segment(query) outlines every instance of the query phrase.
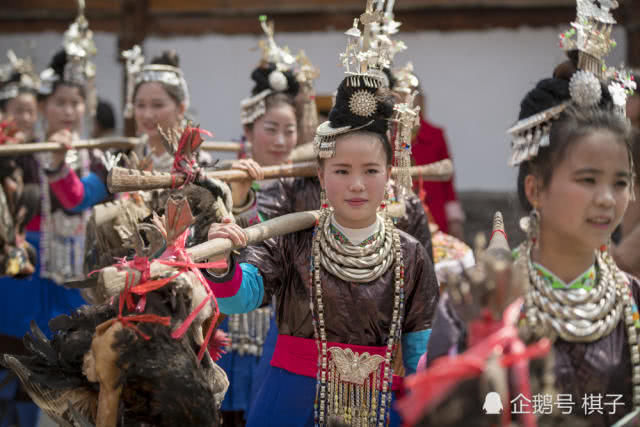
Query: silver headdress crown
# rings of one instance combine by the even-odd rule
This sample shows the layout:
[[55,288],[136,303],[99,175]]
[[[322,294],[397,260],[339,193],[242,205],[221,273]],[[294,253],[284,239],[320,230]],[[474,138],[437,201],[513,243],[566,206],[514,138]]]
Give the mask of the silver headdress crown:
[[265,99],[270,95],[277,92],[285,92],[288,88],[288,80],[284,73],[293,69],[296,64],[296,58],[292,55],[287,47],[282,48],[275,43],[274,34],[274,26],[273,21],[268,21],[266,15],[260,15],[259,20],[262,28],[266,36],[266,40],[260,40],[259,45],[262,52],[261,66],[266,66],[273,63],[277,68],[268,75],[269,88],[264,90],[257,94],[241,101],[241,124],[246,125],[250,124],[266,113],[266,106]]
[[395,152],[394,156],[395,162],[394,166],[398,169],[398,172],[396,180],[404,191],[410,191],[412,187],[412,179],[409,173],[409,169],[411,166],[411,143],[413,136],[413,131],[420,122],[420,106],[413,106],[415,93],[413,92],[407,97],[406,102],[394,105],[394,114],[391,121],[396,125],[395,140]]
[[[34,71],[33,65],[30,59],[18,58],[12,50],[8,50],[7,55],[10,62],[0,67],[0,85],[3,87],[0,90],[0,100],[6,100],[14,98],[19,94],[20,89],[25,89],[38,92],[40,83],[38,75]],[[20,76],[18,81],[8,82],[16,72]]]
[[185,109],[189,109],[190,101],[189,92],[187,84],[181,69],[173,66],[161,64],[150,64],[144,65],[144,59],[140,45],[136,45],[131,49],[122,52],[122,57],[126,60],[127,80],[127,94],[124,115],[127,119],[133,117],[133,99],[136,86],[144,82],[158,82],[179,88],[184,96]]
[[[64,34],[63,41],[63,46],[67,56],[67,60],[62,77],[62,81],[80,85],[85,88],[85,93],[87,101],[87,106],[91,114],[94,115],[97,104],[97,99],[95,87],[95,81],[96,69],[95,64],[91,62],[91,58],[96,55],[96,48],[93,39],[93,34],[84,15],[85,5],[85,0],[78,0],[78,15],[76,19],[70,26]],[[54,84],[61,79],[52,68],[47,68],[40,75],[40,93],[44,95],[49,95],[52,93]]]
[[393,70],[393,74],[397,81],[394,91],[399,92],[405,94],[412,94],[418,90],[419,86],[419,81],[418,77],[414,74],[414,68],[412,62],[408,62],[405,66]]
[[[351,28],[344,33],[348,36],[346,51],[339,55],[346,74],[345,83],[347,87],[362,88],[353,92],[348,102],[351,113],[361,117],[371,117],[375,114],[379,100],[372,91],[381,88],[389,88],[389,82],[383,70],[390,65],[392,52],[386,35],[375,35],[372,27],[376,26],[381,27],[385,21],[385,13],[382,9],[385,0],[378,1],[368,0],[365,12],[355,19]],[[370,126],[372,120],[359,127],[345,126],[334,128],[328,120],[317,127],[314,143],[314,149],[319,158],[332,158],[335,154],[335,141],[338,136]],[[359,24],[363,24],[363,30],[359,29]]]
[[[372,23],[371,27],[371,45],[374,50],[385,52],[389,62],[389,67],[392,63],[397,54],[407,49],[406,45],[403,41],[392,37],[397,34],[401,23],[395,20],[393,10],[395,0],[386,0],[386,5],[384,0],[379,0],[376,5],[377,10],[382,10],[383,6],[384,10],[382,21]],[[383,74],[385,81],[385,87],[391,87],[386,74]]]
[[509,164],[515,166],[536,156],[540,148],[549,144],[549,135],[552,123],[564,111],[571,105],[580,108],[594,108],[600,103],[602,96],[602,82],[606,81],[610,82],[608,89],[612,96],[617,112],[624,115],[627,95],[632,93],[636,86],[631,73],[607,67],[604,58],[617,45],[611,36],[613,25],[617,23],[610,12],[618,7],[618,2],[614,0],[577,0],[577,20],[571,24],[572,28],[560,35],[560,46],[567,51],[578,50],[578,70],[573,75],[569,83],[570,100],[541,112],[533,116],[521,120],[506,132],[512,137],[512,154]]
[[319,71],[310,61],[302,49],[296,56],[297,66],[295,70],[295,77],[300,86],[300,101],[296,113],[298,120],[298,144],[303,144],[307,143],[313,139],[318,123],[318,115],[315,95],[314,82],[319,76]]

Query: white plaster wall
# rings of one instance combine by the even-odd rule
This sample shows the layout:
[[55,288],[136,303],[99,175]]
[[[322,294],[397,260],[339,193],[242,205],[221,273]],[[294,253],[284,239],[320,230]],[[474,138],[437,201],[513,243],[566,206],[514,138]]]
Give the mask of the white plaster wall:
[[[550,75],[555,65],[564,59],[564,55],[557,45],[557,34],[565,28],[550,28],[453,32],[426,32],[401,34],[410,49],[396,58],[396,63],[401,65],[410,59],[413,63],[427,95],[427,114],[430,120],[445,129],[456,166],[456,187],[461,190],[509,190],[515,186],[515,172],[506,166],[510,146],[504,132],[516,119],[521,98],[540,79]],[[159,54],[163,49],[176,48],[180,55],[181,65],[191,88],[191,114],[202,126],[213,131],[217,139],[226,140],[240,136],[239,101],[248,95],[252,84],[249,77],[250,71],[258,62],[260,53],[256,50],[258,36],[241,36],[210,35],[202,37],[147,38],[144,48],[148,57]],[[341,32],[293,33],[277,35],[277,42],[296,51],[303,48],[311,60],[322,71],[317,83],[318,94],[328,94],[334,91],[343,76],[337,56],[345,47],[345,38]],[[99,53],[97,58],[98,70],[97,84],[100,96],[109,99],[120,109],[122,102],[122,73],[116,58],[116,36],[98,32],[95,37]],[[25,41],[34,40],[36,45],[33,55],[39,69],[45,67],[51,55],[59,47],[61,36],[55,33],[0,36],[0,53],[11,47],[22,53],[28,53]],[[619,46],[609,59],[610,64],[617,65],[624,60],[626,41],[624,31],[618,30],[615,35]]]

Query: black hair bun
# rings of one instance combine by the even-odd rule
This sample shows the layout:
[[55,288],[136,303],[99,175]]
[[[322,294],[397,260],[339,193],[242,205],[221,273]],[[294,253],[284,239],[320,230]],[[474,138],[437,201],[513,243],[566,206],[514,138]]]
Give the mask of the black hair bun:
[[389,89],[393,90],[395,89],[397,84],[397,80],[394,76],[390,67],[386,67],[381,71],[383,71],[385,75],[386,75],[389,82]]
[[570,99],[569,85],[569,81],[561,78],[548,78],[540,81],[533,90],[527,93],[521,103],[520,108],[519,120],[523,119],[558,105]]
[[[254,96],[267,89],[274,89],[269,80],[270,74],[278,69],[274,63],[268,63],[268,64],[260,66],[253,70],[251,77],[255,84],[251,93]],[[289,95],[293,97],[297,97],[300,86],[293,72],[289,71],[285,71],[281,73],[286,77],[287,87],[284,91],[278,91]]]
[[2,87],[11,83],[21,82],[21,77],[22,77],[21,73],[17,72],[13,72],[9,77],[7,80],[1,81],[0,82],[0,87]]
[[570,81],[573,76],[578,69],[576,63],[572,60],[567,60],[560,64],[554,69],[553,76],[555,78]]
[[64,70],[68,60],[66,52],[63,48],[54,55],[50,63],[49,67],[53,69],[55,73],[59,76],[64,76]]
[[[363,129],[382,134],[385,134],[388,129],[388,122],[393,113],[394,101],[393,96],[389,90],[385,88],[377,88],[367,85],[365,80],[370,80],[361,76],[347,76],[342,82],[339,87],[336,96],[336,102],[329,114],[329,120],[332,128],[337,128],[345,126],[359,127],[364,126],[368,123],[373,120],[373,123]],[[376,106],[374,111],[370,115],[366,116],[355,114],[352,110],[350,105],[352,96],[359,91],[365,91],[371,94],[376,100]]]
[[179,68],[180,61],[178,54],[176,50],[167,50],[162,52],[161,56],[157,56],[152,59],[151,64],[160,65],[166,65],[174,67]]
[[[519,120],[526,118],[558,105],[571,99],[570,88],[570,82],[573,76],[578,70],[578,50],[568,52],[569,59],[555,67],[552,78],[544,79],[538,82],[535,88],[529,92],[521,102],[521,107],[519,116]],[[602,97],[598,107],[602,108],[611,108],[613,105],[613,101],[606,84],[601,83],[602,91]]]

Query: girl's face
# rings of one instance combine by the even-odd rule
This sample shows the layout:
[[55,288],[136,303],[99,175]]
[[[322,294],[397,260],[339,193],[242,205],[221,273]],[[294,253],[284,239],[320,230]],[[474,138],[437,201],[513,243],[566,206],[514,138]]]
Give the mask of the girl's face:
[[337,139],[335,156],[325,160],[318,173],[321,184],[325,190],[329,203],[334,209],[335,217],[338,223],[345,227],[352,228],[365,228],[375,222],[377,210],[384,198],[386,185],[391,173],[391,167],[387,165],[387,161],[382,143],[376,136],[363,134],[348,134]]
[[[529,198],[540,212],[540,242],[542,251],[548,245],[558,249],[572,251],[593,251],[607,242],[614,230],[620,223],[628,204],[630,195],[631,171],[628,151],[624,143],[609,130],[598,130],[578,139],[568,150],[564,158],[555,169],[547,188],[541,189],[536,196]],[[528,175],[529,186],[535,186],[533,175]]]
[[25,141],[31,140],[33,136],[36,122],[38,117],[37,110],[37,101],[35,95],[31,93],[21,93],[17,96],[7,101],[5,110],[7,118],[15,120],[18,128],[25,136]]
[[51,134],[64,129],[74,132],[78,132],[81,130],[83,118],[85,113],[85,101],[82,95],[81,89],[77,87],[63,84],[59,84],[53,93],[44,100],[43,114],[47,124],[47,134]]
[[159,140],[161,136],[158,131],[158,124],[163,130],[177,127],[184,116],[185,105],[182,103],[178,104],[167,92],[160,82],[147,82],[141,84],[137,90],[134,101],[134,116],[137,132],[140,134],[147,134],[150,139],[155,140]]
[[252,145],[252,156],[254,160],[262,166],[268,166],[279,165],[287,162],[291,153],[297,142],[297,125],[295,111],[291,105],[284,103],[280,103],[270,107],[265,114],[255,121],[251,130],[245,127],[245,136]]

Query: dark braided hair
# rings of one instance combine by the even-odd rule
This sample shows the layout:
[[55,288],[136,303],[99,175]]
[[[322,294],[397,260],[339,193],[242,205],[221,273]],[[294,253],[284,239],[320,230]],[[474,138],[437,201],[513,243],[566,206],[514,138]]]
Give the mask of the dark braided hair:
[[[283,104],[290,105],[297,113],[297,107],[295,99],[299,92],[300,85],[292,71],[286,71],[282,74],[286,77],[287,83],[287,89],[284,91],[274,92],[265,98],[265,107],[267,111],[273,107]],[[254,86],[251,92],[252,97],[268,89],[272,89],[269,82],[269,75],[276,70],[276,65],[272,63],[260,66],[252,71],[251,78],[254,82]],[[253,130],[253,123],[245,125],[249,130]]]
[[[393,157],[393,149],[387,135],[389,120],[393,114],[394,100],[393,96],[390,90],[386,88],[378,88],[367,86],[364,81],[364,77],[360,76],[347,76],[341,83],[337,91],[335,104],[331,110],[328,117],[332,128],[337,128],[345,126],[350,126],[354,128],[363,128],[356,132],[368,133],[374,135],[379,138],[383,145],[387,160],[387,164],[391,164]],[[377,102],[376,108],[372,115],[366,117],[355,114],[351,111],[350,105],[350,101],[353,94],[362,90],[369,92],[376,98]],[[358,79],[358,84],[354,85],[354,79]]]
[[[18,72],[13,72],[9,79],[4,82],[0,84],[0,90],[7,86],[11,84],[18,83],[21,81],[22,74]],[[18,85],[18,95],[23,94],[31,94],[37,97],[37,89],[32,87],[26,87],[22,85]],[[0,111],[6,111],[6,107],[9,99],[2,99],[0,102]]]
[[85,89],[83,85],[77,83],[64,80],[64,75],[65,67],[68,61],[68,56],[65,50],[61,48],[53,57],[49,65],[49,66],[60,79],[54,82],[51,93],[47,95],[43,94],[38,95],[38,100],[43,100],[54,94],[59,86],[65,86],[76,87],[79,89],[81,97],[85,100]]
[[[179,69],[180,60],[176,50],[166,50],[159,56],[154,57],[149,64],[171,66]],[[185,100],[187,94],[183,93],[182,87],[167,84],[161,81],[156,82],[160,84],[174,102],[178,105],[182,104]],[[133,98],[135,99],[138,90],[141,85],[149,82],[140,82],[135,86]]]
[[[255,68],[251,74],[251,78],[254,82],[254,86],[251,92],[252,95],[256,95],[267,89],[272,89],[269,82],[269,75],[278,68],[274,63],[268,63]],[[287,80],[287,89],[281,92],[295,98],[299,92],[300,86],[295,76],[292,71],[284,71],[283,73]]]
[[[631,163],[631,138],[630,127],[627,120],[614,111],[614,104],[607,86],[603,84],[601,101],[596,108],[579,108],[572,106],[568,107],[552,124],[549,137],[550,141],[549,145],[540,148],[536,157],[520,164],[517,183],[519,200],[522,208],[529,211],[533,208],[526,195],[524,186],[525,178],[532,173],[542,179],[543,188],[549,184],[554,171],[557,166],[564,158],[568,150],[578,139],[598,130],[608,130],[618,137],[620,141],[624,143],[629,151],[629,158]],[[542,80],[522,99],[519,119],[527,118],[564,102],[570,99],[569,84],[572,76],[577,70],[577,55],[572,51],[569,60],[556,67],[552,78]]]

